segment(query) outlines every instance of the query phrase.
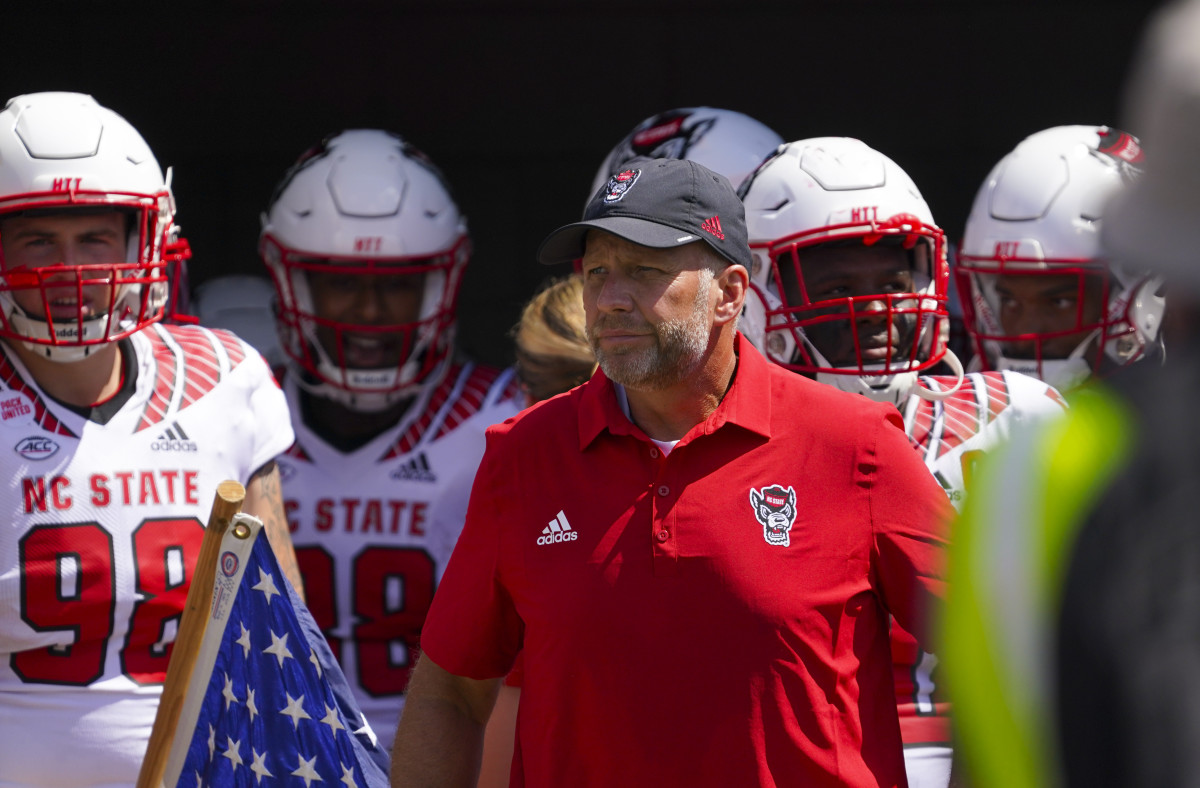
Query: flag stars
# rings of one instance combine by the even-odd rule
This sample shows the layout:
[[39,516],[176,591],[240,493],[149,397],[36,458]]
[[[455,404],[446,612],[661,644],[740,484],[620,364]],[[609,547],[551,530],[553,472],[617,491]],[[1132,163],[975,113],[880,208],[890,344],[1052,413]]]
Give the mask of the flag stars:
[[227,750],[221,755],[230,761],[231,767],[235,774],[237,766],[245,764],[240,755],[240,740],[235,742],[231,737],[227,737]]
[[[378,742],[365,717],[350,701],[343,707],[336,688],[329,686],[329,679],[344,680],[318,632],[299,627],[291,607],[292,599],[276,569],[259,569],[259,561],[270,558],[270,547],[260,539],[243,570],[245,581],[240,593],[220,609],[222,617],[208,626],[220,625],[220,653],[202,656],[195,669],[204,671],[205,695],[201,715],[187,735],[189,748],[180,785],[208,788],[212,780],[254,788],[270,788],[287,786],[364,788],[377,778],[386,779],[373,760],[361,762],[342,745],[352,744],[356,750]],[[352,743],[339,738],[347,734],[364,737]],[[273,611],[267,607],[276,595],[283,597]],[[279,714],[292,721],[292,732],[279,718]],[[303,665],[309,660],[314,671]]]
[[261,784],[262,777],[275,777],[266,767],[265,762],[266,753],[261,754],[252,748],[253,760],[252,764],[249,768],[256,776],[256,783]]
[[250,588],[260,591],[265,595],[268,606],[270,605],[272,596],[280,594],[271,575],[259,568],[259,582]]
[[285,632],[282,637],[277,636],[272,630],[271,634],[272,644],[265,649],[263,653],[274,655],[278,660],[279,666],[282,667],[284,660],[290,658],[294,658],[287,646],[288,633]]
[[306,788],[310,788],[312,781],[323,782],[323,780],[316,771],[314,767],[317,755],[306,761],[301,754],[297,754],[298,764],[297,769],[290,773],[293,776],[297,776],[303,778],[305,782]]
[[377,746],[378,742],[377,737],[366,718],[365,714],[360,712],[360,719],[362,726],[354,731],[354,734],[364,736],[369,740],[372,746]]
[[231,705],[241,701],[236,696],[233,689],[233,680],[226,672],[224,687],[222,691],[222,695],[225,700],[225,707],[227,712]]
[[287,700],[287,705],[280,713],[291,718],[293,722],[294,729],[298,727],[298,723],[300,719],[311,719],[311,716],[304,710],[303,706],[304,696],[302,695],[297,699],[292,698],[289,694],[285,693]]
[[336,736],[338,730],[344,730],[345,728],[341,721],[336,708],[326,705],[326,716],[319,721],[330,726],[331,731],[331,735]]
[[235,642],[243,647],[244,658],[249,658],[251,648],[250,639],[250,631],[243,625],[245,624],[240,622],[241,632],[239,637]]

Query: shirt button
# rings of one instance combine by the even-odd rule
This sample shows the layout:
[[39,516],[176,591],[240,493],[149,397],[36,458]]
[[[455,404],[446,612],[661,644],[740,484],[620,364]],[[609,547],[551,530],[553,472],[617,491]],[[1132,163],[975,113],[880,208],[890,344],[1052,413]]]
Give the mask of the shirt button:
[[657,490],[657,494],[661,497],[665,497],[669,495],[670,491],[669,487],[665,485],[660,485]]
[[657,532],[655,536],[658,542],[662,543],[668,540],[670,536],[668,531],[664,529]]
[[659,450],[655,447],[650,447],[649,452],[651,458],[657,458],[659,455]]

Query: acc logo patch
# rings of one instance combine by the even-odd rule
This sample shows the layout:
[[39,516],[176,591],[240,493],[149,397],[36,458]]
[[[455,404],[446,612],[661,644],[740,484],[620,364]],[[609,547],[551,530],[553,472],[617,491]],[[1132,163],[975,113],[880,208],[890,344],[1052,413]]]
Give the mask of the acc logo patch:
[[777,484],[757,490],[751,489],[749,494],[752,507],[756,518],[763,527],[764,540],[769,544],[786,547],[790,545],[790,531],[796,519],[796,494],[792,487],[784,488]]
[[59,450],[59,445],[49,438],[38,436],[30,436],[20,441],[13,449],[16,453],[26,459],[34,461],[49,459]]
[[607,192],[603,198],[604,203],[613,203],[622,199],[640,176],[641,170],[628,169],[620,172],[610,177],[606,188]]

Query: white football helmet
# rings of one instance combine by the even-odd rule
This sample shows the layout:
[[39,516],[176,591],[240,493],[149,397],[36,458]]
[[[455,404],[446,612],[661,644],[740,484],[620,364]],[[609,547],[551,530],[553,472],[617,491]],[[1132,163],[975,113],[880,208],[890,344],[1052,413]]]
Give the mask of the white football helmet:
[[[0,116],[0,220],[17,215],[32,217],[77,211],[114,209],[127,214],[128,235],[126,260],[120,264],[50,265],[32,269],[7,265],[0,250],[0,334],[51,360],[65,362],[79,361],[97,348],[127,336],[161,319],[169,294],[168,266],[179,265],[190,255],[173,222],[175,207],[169,183],[143,138],[124,118],[83,93],[45,92],[10,98]],[[49,290],[63,291],[64,287],[109,287],[111,308],[106,312],[86,315],[81,305],[75,318],[56,321],[51,314]],[[18,304],[17,292],[33,292],[45,308],[33,314]]]
[[589,197],[606,184],[611,174],[635,157],[687,159],[694,161],[726,177],[735,188],[768,156],[785,140],[761,122],[739,112],[707,107],[690,107],[670,110],[647,118],[637,125],[608,155],[597,171]]
[[[301,157],[280,183],[262,222],[260,253],[273,278],[277,294],[277,321],[282,347],[301,372],[300,379],[311,392],[361,411],[380,411],[413,394],[452,354],[456,305],[461,279],[471,251],[466,224],[437,168],[424,155],[395,134],[379,130],[350,130],[331,136]],[[386,325],[344,322],[317,314],[308,278],[315,273],[375,277],[382,283],[393,277],[423,277],[420,313],[412,322]],[[348,351],[356,342],[386,346],[396,359],[383,367],[359,368],[349,358]]]
[[[948,273],[945,237],[910,177],[892,160],[856,139],[825,137],[787,143],[744,182],[741,189],[751,250],[754,258],[750,294],[740,328],[774,362],[828,384],[881,401],[898,403],[914,392],[937,399],[953,392],[931,392],[915,385],[918,374],[944,361],[961,377],[961,364],[947,349],[948,323],[947,301]],[[907,255],[913,289],[809,298],[805,281],[819,272],[806,268],[806,255],[833,247],[878,247],[895,246]],[[887,327],[887,349],[869,348],[860,335],[869,322]],[[840,339],[854,361],[831,362],[827,339],[833,331]]]
[[[976,363],[987,369],[1012,369],[1037,377],[1064,391],[1074,387],[1093,374],[1137,361],[1157,340],[1165,305],[1159,278],[1105,260],[1100,247],[1100,229],[1108,200],[1137,176],[1142,154],[1138,140],[1127,133],[1101,126],[1061,126],[1041,131],[1025,139],[993,168],[978,192],[968,218],[955,273],[968,331],[976,348]],[[1051,324],[1038,317],[1031,331],[1027,322],[1005,329],[1002,309],[1029,309],[1011,292],[1014,287],[1049,285],[1048,276],[1061,277],[1063,319]]]

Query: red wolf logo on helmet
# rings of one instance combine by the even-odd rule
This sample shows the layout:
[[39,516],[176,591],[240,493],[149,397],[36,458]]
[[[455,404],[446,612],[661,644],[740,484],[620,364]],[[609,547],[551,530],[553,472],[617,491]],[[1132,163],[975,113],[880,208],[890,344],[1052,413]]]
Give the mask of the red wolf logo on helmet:
[[796,516],[796,494],[793,487],[784,488],[777,484],[757,490],[750,489],[750,501],[757,519],[763,526],[765,539],[768,544],[786,547],[790,545],[790,532]]
[[1141,168],[1144,164],[1144,155],[1139,140],[1129,133],[1108,127],[1101,127],[1098,133],[1102,140],[1095,153],[1107,157],[1116,164],[1124,182],[1129,183],[1135,180],[1141,173]]

